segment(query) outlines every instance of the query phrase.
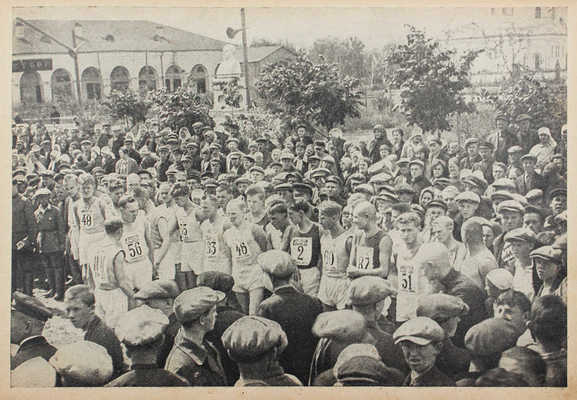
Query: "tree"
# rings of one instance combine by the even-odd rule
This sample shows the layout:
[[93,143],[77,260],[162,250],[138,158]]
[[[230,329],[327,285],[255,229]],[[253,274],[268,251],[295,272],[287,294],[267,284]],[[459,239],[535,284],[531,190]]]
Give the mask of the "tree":
[[174,131],[178,131],[182,127],[186,127],[190,129],[193,123],[200,121],[206,125],[213,127],[215,124],[209,113],[211,107],[210,103],[206,97],[198,94],[192,93],[185,88],[180,88],[173,92],[169,92],[165,89],[156,90],[151,97],[153,104],[152,111],[158,115],[161,126],[170,128]]
[[554,136],[558,136],[562,125],[567,123],[567,96],[566,85],[560,85],[548,82],[542,81],[530,75],[526,75],[516,80],[511,80],[504,84],[499,93],[491,95],[484,91],[482,93],[483,98],[494,106],[497,112],[505,114],[509,121],[515,121],[516,117],[522,114],[528,114],[531,118],[531,130],[535,132],[539,128],[543,126],[549,127]]
[[309,56],[314,63],[333,63],[337,64],[341,73],[356,78],[360,80],[369,79],[371,61],[365,51],[365,45],[361,40],[355,37],[350,37],[344,40],[332,37],[319,39],[314,42],[312,48],[309,52]]
[[441,48],[439,42],[426,37],[424,33],[411,26],[407,38],[407,43],[395,46],[386,59],[388,70],[388,83],[394,88],[400,89],[401,102],[400,108],[407,118],[408,122],[419,127],[425,132],[450,130],[451,126],[447,118],[452,114],[457,113],[470,112],[474,110],[473,106],[466,103],[462,95],[463,89],[471,86],[469,79],[469,72],[473,61],[482,50],[473,50],[468,52],[460,58],[459,63],[454,62],[455,51]]
[[321,126],[329,130],[337,124],[343,124],[346,116],[360,117],[359,108],[360,102],[359,83],[358,79],[341,75],[338,70],[338,66],[326,63],[314,64],[304,52],[300,52],[295,60],[290,62],[283,61],[265,66],[255,85],[259,95],[263,100],[265,109],[285,120],[301,120]]
[[115,90],[109,95],[104,103],[104,105],[110,109],[111,116],[116,119],[121,119],[129,123],[130,127],[141,121],[144,121],[147,113],[151,105],[149,100],[141,99],[132,91],[128,89],[124,91]]

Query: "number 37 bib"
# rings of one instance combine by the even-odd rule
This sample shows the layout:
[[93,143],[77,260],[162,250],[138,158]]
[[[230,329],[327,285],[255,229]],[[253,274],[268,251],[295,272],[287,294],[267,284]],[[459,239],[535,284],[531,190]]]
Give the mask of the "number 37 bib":
[[308,237],[296,237],[291,240],[291,254],[293,257],[297,266],[307,266],[310,264],[312,257],[312,238]]

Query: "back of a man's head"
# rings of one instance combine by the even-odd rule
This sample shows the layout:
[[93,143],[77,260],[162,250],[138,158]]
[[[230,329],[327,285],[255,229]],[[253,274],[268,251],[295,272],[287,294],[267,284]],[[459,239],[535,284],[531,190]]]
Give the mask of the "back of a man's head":
[[477,217],[471,217],[462,224],[461,231],[461,235],[463,242],[466,246],[474,245],[478,245],[483,243],[483,218]]
[[536,340],[540,343],[551,347],[560,348],[563,342],[567,337],[567,308],[560,297],[553,295],[538,297],[534,302],[531,311],[531,316],[529,324],[529,329]]

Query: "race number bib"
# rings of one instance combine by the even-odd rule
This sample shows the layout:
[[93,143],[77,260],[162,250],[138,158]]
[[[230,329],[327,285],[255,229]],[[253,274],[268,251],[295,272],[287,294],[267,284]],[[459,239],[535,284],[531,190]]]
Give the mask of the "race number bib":
[[358,269],[362,269],[366,270],[374,268],[374,249],[370,247],[360,246],[357,248],[356,259],[356,265]]
[[323,269],[327,272],[335,272],[336,270],[336,259],[334,243],[330,245],[326,245],[323,249]]
[[90,210],[86,209],[88,210],[82,210],[80,214],[80,223],[84,228],[88,228],[92,227],[94,222],[94,218],[93,214]]
[[308,237],[298,237],[292,239],[291,244],[291,254],[295,260],[296,266],[307,266],[310,264],[312,257],[312,238]]
[[126,260],[128,262],[132,262],[143,258],[143,253],[142,244],[140,239],[140,235],[130,235],[125,238],[125,242]]
[[219,252],[218,240],[217,240],[216,236],[208,236],[206,237],[205,246],[205,255],[209,258],[216,258]]
[[418,304],[418,281],[417,268],[410,265],[402,265],[398,267],[398,285],[396,319],[399,322],[405,321],[410,319],[416,317],[416,311]]
[[399,267],[398,272],[398,293],[417,293],[417,282],[418,284],[416,269],[414,266],[408,265],[404,265]]
[[188,228],[186,223],[179,223],[180,238],[182,242],[186,242],[190,241],[190,238]]
[[233,257],[239,260],[242,260],[250,258],[252,254],[251,253],[250,248],[247,242],[248,241],[241,240],[233,242],[232,253],[233,253]]

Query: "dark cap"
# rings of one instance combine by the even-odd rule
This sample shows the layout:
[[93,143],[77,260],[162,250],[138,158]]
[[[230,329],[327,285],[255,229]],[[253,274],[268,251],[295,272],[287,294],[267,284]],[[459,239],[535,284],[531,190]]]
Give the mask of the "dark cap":
[[174,309],[175,315],[179,322],[184,323],[194,321],[207,312],[214,306],[221,302],[225,298],[225,294],[207,287],[195,287],[197,288],[187,290],[181,293],[174,301]]
[[197,282],[197,286],[205,286],[217,291],[225,293],[229,293],[232,289],[234,285],[234,279],[231,275],[218,271],[207,271],[198,275]]

